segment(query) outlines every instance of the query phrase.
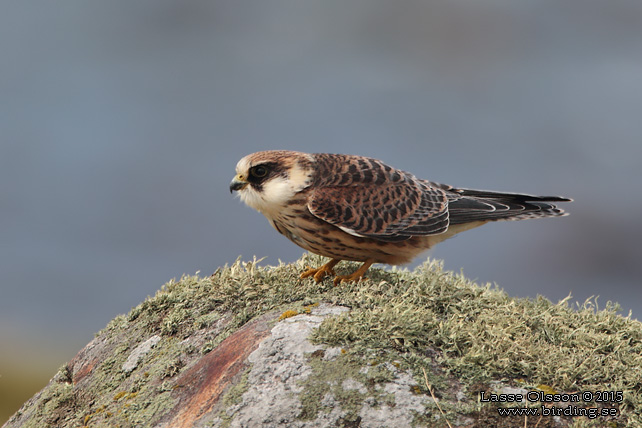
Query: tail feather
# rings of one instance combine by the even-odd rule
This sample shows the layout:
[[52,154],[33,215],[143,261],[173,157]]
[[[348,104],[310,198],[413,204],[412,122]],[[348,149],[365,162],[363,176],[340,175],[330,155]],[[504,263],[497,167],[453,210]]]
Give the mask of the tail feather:
[[525,194],[507,193],[469,189],[461,189],[435,183],[430,183],[446,191],[449,198],[448,208],[450,224],[453,225],[479,221],[519,220],[532,218],[555,217],[569,215],[557,206],[553,203],[560,202],[569,202],[573,199],[557,196],[538,196]]

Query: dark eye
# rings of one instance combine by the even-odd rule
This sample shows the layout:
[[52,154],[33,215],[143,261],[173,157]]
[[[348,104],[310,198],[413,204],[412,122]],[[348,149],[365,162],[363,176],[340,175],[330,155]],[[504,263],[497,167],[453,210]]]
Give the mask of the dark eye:
[[262,178],[266,176],[268,172],[268,168],[264,166],[260,165],[258,166],[252,167],[250,170],[250,174],[254,177],[258,178]]

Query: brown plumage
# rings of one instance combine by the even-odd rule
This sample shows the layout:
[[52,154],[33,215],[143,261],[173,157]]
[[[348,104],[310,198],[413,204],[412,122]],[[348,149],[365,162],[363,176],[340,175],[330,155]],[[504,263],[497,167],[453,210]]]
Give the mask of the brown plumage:
[[230,186],[230,191],[237,191],[245,203],[265,215],[275,229],[303,248],[314,253],[333,258],[326,265],[303,272],[302,277],[313,276],[317,282],[327,275],[334,275],[333,267],[341,260],[365,262],[354,274],[335,277],[334,284],[361,279],[372,263],[400,264],[408,263],[421,252],[458,233],[492,221],[564,216],[564,212],[551,202],[568,202],[572,199],[555,196],[537,196],[463,189],[419,179],[410,173],[395,169],[378,160],[359,156],[336,154],[312,154],[290,151],[264,151],[248,155],[238,162],[235,177]]

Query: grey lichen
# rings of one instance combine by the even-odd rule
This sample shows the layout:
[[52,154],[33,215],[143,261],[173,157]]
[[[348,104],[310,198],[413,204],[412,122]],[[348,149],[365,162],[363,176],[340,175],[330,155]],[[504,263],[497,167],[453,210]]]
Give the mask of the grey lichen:
[[123,372],[128,373],[132,371],[136,368],[138,364],[153,347],[162,339],[158,335],[154,335],[148,339],[144,342],[137,346],[130,354],[127,359],[123,364],[121,368]]
[[387,406],[392,408],[396,406],[395,397],[385,387],[396,377],[386,364],[380,364],[372,367],[362,358],[347,353],[339,355],[336,359],[324,359],[320,355],[311,357],[309,363],[312,369],[312,374],[300,383],[305,388],[299,396],[302,404],[302,410],[299,417],[304,420],[315,420],[320,412],[328,413],[337,408],[341,409],[343,423],[350,423],[359,424],[364,417],[363,412],[368,408],[372,409]]

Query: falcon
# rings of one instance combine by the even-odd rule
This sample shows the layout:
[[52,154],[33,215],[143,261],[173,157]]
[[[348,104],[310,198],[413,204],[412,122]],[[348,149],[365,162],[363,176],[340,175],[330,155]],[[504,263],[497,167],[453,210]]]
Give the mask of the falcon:
[[[277,231],[301,247],[313,253],[330,258],[329,262],[317,268],[311,268],[301,273],[301,278],[313,277],[319,283],[325,276],[334,276],[334,286],[342,282],[359,281],[374,262],[395,265],[407,263],[436,244],[459,233],[493,221],[566,216],[565,212],[555,206],[553,202],[570,202],[572,199],[556,196],[538,196],[459,188],[417,178],[413,174],[393,168],[376,159],[353,155],[320,153],[314,154],[292,151],[274,150],[253,153],[242,158],[236,166],[236,175],[229,185],[230,192],[237,191],[244,203],[263,214]],[[334,267],[342,260],[364,262],[356,271],[348,275],[335,275]]]

